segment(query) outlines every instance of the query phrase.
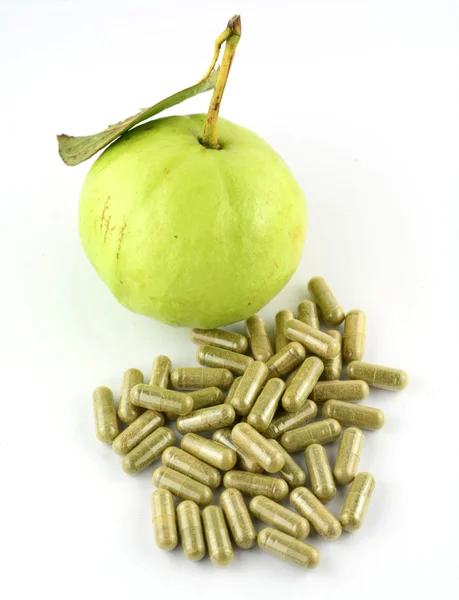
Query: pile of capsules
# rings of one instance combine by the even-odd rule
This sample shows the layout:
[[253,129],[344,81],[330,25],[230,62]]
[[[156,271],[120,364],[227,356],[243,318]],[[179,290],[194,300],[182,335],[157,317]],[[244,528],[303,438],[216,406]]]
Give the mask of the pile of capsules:
[[[262,550],[304,568],[315,568],[320,562],[320,551],[302,541],[309,535],[311,525],[324,539],[336,540],[344,530],[353,532],[362,525],[375,485],[374,477],[368,472],[357,472],[364,441],[362,429],[377,430],[384,426],[384,413],[378,409],[353,403],[368,397],[369,386],[396,391],[405,388],[409,379],[404,371],[363,362],[366,328],[366,315],[360,310],[344,312],[323,277],[313,277],[308,286],[314,301],[306,300],[299,305],[297,319],[289,309],[276,314],[274,351],[264,321],[257,315],[246,320],[247,337],[231,331],[192,329],[191,340],[198,345],[197,360],[201,367],[171,369],[171,360],[165,356],[156,357],[148,385],[139,369],[130,369],[124,374],[117,412],[112,391],[106,387],[98,387],[92,396],[97,437],[123,456],[122,467],[129,474],[139,473],[161,457],[162,465],[153,472],[153,483],[159,488],[152,496],[153,525],[157,547],[167,550],[175,549],[179,538],[186,558],[196,561],[208,554],[214,565],[225,566],[234,559],[231,538],[238,547],[248,549],[257,543]],[[338,520],[325,506],[336,494],[336,483],[343,486],[351,484]],[[340,439],[333,472],[323,445]],[[290,454],[304,450],[311,490],[305,487],[307,475]],[[319,310],[325,323],[338,327],[344,320],[344,335],[335,329],[325,332],[320,331]],[[219,505],[211,505],[214,490],[221,485],[221,471],[225,471]],[[176,430],[183,435],[177,448],[175,430],[164,426],[166,419],[176,421]],[[257,534],[251,516],[269,525]],[[340,380],[343,360],[347,362],[347,380]],[[290,490],[291,509],[281,504]],[[318,404],[322,405],[322,420],[311,421],[318,415]],[[252,497],[248,509],[242,494]],[[127,426],[120,434],[118,419]],[[182,500],[176,508],[173,496]]]

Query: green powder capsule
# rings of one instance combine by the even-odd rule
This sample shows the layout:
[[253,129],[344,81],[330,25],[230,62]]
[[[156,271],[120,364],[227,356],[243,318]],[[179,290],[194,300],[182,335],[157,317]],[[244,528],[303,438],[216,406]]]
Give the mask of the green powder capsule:
[[231,470],[235,465],[237,460],[237,456],[235,451],[217,442],[209,440],[192,432],[183,436],[181,443],[182,449],[210,465],[222,470]]
[[189,393],[193,400],[193,411],[218,405],[223,404],[225,400],[225,396],[221,389],[217,387],[209,387],[203,389],[194,391]]
[[247,418],[247,422],[258,431],[263,432],[268,428],[275,414],[279,404],[280,399],[285,388],[285,384],[280,378],[273,378],[268,381],[255,402]]
[[146,468],[159,458],[164,450],[175,443],[175,435],[173,431],[166,427],[160,427],[149,435],[136,446],[127,454],[123,458],[122,463],[122,467],[125,472],[132,475],[138,473]]
[[237,546],[242,549],[249,549],[256,543],[257,535],[252,520],[242,495],[240,491],[234,488],[228,488],[221,494],[220,503],[234,541]]
[[246,355],[227,350],[213,346],[207,345],[203,345],[198,347],[196,355],[197,362],[203,366],[221,368],[225,368],[238,375],[242,375],[250,364],[254,362],[253,358]]
[[301,365],[297,367],[290,373],[288,375],[285,379],[285,381],[286,387],[290,387],[289,386],[298,372]]
[[310,527],[308,521],[296,513],[288,509],[274,501],[264,496],[255,496],[250,503],[250,510],[255,517],[283,532],[297,539],[302,540],[306,538],[310,532]]
[[291,342],[286,345],[266,363],[268,370],[268,378],[275,377],[283,377],[289,373],[304,361],[306,354],[304,347],[298,342]]
[[338,341],[340,345],[340,351],[335,358],[327,359],[323,359],[324,369],[320,379],[327,381],[339,380],[341,376],[342,364],[342,355],[341,351],[342,343],[342,336],[340,332],[335,330],[330,330],[325,333],[331,337]]
[[287,482],[289,486],[293,488],[305,485],[306,479],[306,474],[303,469],[299,466],[288,452],[275,440],[271,438],[270,443],[283,455],[285,460],[283,468],[279,471],[278,475]]
[[265,528],[258,533],[258,545],[260,549],[276,557],[305,569],[316,568],[320,562],[320,554],[317,549],[274,528]]
[[206,555],[206,549],[203,528],[201,520],[200,511],[198,506],[194,501],[186,500],[179,503],[177,507],[176,513],[182,548],[186,558],[192,561],[199,561]]
[[212,329],[208,330],[195,328],[190,331],[190,338],[193,343],[213,346],[243,354],[247,352],[248,348],[248,339],[243,335],[221,329]]
[[313,493],[324,503],[328,502],[334,498],[336,494],[336,486],[334,482],[333,475],[329,462],[327,454],[324,447],[318,444],[310,444],[305,450],[305,458],[312,489]]
[[194,480],[180,472],[165,466],[161,466],[154,471],[152,477],[153,484],[162,489],[166,489],[179,498],[183,500],[191,500],[200,505],[207,505],[212,501],[213,497],[212,490],[207,486]]
[[284,330],[286,322],[290,320],[295,318],[294,313],[289,310],[281,310],[276,314],[275,321],[275,352],[277,353],[285,346],[290,342],[285,336]]
[[154,411],[147,410],[142,414],[122,432],[117,436],[113,442],[112,447],[115,452],[120,455],[124,455],[128,453],[140,443],[144,439],[160,427],[164,425],[164,414]]
[[346,531],[351,532],[357,530],[362,526],[375,486],[375,479],[370,473],[362,472],[356,475],[344,503],[340,516],[340,521],[342,526]]
[[307,400],[298,412],[290,413],[285,413],[275,417],[268,428],[264,433],[265,437],[270,438],[277,438],[287,431],[298,428],[306,423],[310,420],[316,417],[318,408],[316,404],[311,400]]
[[269,473],[276,473],[280,471],[284,465],[285,460],[282,454],[270,444],[268,440],[251,426],[247,423],[239,423],[232,429],[232,438],[236,445],[240,447],[243,451],[260,465],[263,469]]
[[118,418],[124,423],[128,425],[138,418],[142,412],[141,408],[133,405],[130,399],[130,390],[136,385],[144,382],[144,378],[143,374],[140,370],[133,368],[126,370],[123,376],[118,408]]
[[234,557],[232,546],[228,530],[221,507],[212,505],[205,508],[202,513],[203,524],[209,557],[213,564],[218,567],[227,565],[231,563]]
[[184,415],[190,413],[193,409],[193,401],[192,397],[180,392],[143,384],[138,384],[132,388],[130,396],[131,400],[134,405],[161,412],[171,413],[177,415]]
[[369,392],[369,386],[365,381],[357,380],[345,380],[343,381],[328,381],[318,382],[315,386],[310,395],[310,399],[317,403],[321,403],[331,399],[336,399],[346,401],[364,400],[368,396]]
[[192,412],[187,415],[178,417],[176,424],[178,431],[182,434],[213,430],[231,425],[233,424],[236,418],[236,414],[233,407],[228,404],[222,404],[216,406],[200,409]]
[[102,442],[108,443],[112,443],[118,435],[119,431],[113,393],[108,387],[102,386],[95,389],[93,393],[93,409],[95,428],[97,438]]
[[161,457],[163,465],[171,468],[213,489],[218,488],[221,482],[221,476],[218,470],[185,451],[179,448],[173,446],[168,448],[163,452]]
[[283,500],[288,495],[288,484],[282,479],[265,475],[234,470],[226,473],[223,479],[223,483],[226,488],[235,488],[244,494],[251,496],[263,495],[279,502]]
[[289,452],[294,452],[305,448],[310,445],[315,443],[322,444],[329,443],[339,438],[341,433],[341,426],[339,422],[333,418],[328,418],[324,420],[312,423],[300,428],[288,431],[281,436],[281,445]]
[[318,358],[313,356],[306,359],[301,366],[293,380],[285,392],[282,398],[282,407],[288,412],[298,412],[303,407],[317,382],[324,368],[323,362]]
[[340,441],[334,469],[334,476],[338,483],[342,485],[347,485],[353,481],[359,465],[362,450],[364,442],[364,435],[362,431],[355,427],[350,427],[345,430]]
[[320,329],[320,324],[317,306],[316,303],[309,300],[305,300],[298,305],[298,320],[316,329]]
[[402,370],[364,362],[354,361],[348,364],[346,371],[348,378],[352,380],[357,379],[365,381],[369,386],[386,390],[399,391],[403,390],[408,385],[408,376],[406,372]]
[[305,346],[311,352],[322,358],[333,358],[339,353],[340,349],[339,342],[332,337],[296,319],[286,322],[285,329],[285,334],[288,339],[299,342]]
[[231,404],[234,408],[237,414],[243,416],[248,415],[268,376],[268,369],[265,363],[260,361],[255,361],[249,365],[240,382],[231,400]]
[[168,490],[157,490],[152,495],[151,501],[152,509],[152,520],[156,544],[158,548],[169,551],[174,549],[177,545],[178,541],[176,517],[176,513],[173,496]]
[[253,315],[246,320],[246,328],[249,339],[250,346],[253,357],[257,361],[266,362],[274,355],[272,344],[266,326],[265,322],[259,315]]
[[216,442],[225,446],[233,450],[237,455],[237,461],[240,468],[242,470],[254,473],[260,473],[263,469],[258,463],[246,454],[238,447],[236,445],[232,439],[231,430],[229,427],[216,430],[213,434],[212,439]]
[[366,331],[366,317],[364,312],[359,310],[351,310],[346,315],[344,327],[343,344],[342,355],[344,360],[348,362],[353,361],[360,361],[364,354]]
[[152,373],[149,380],[148,385],[152,386],[156,386],[162,388],[167,388],[169,384],[169,378],[172,365],[171,361],[169,357],[162,355],[158,355],[154,360],[152,364]]
[[326,281],[321,277],[313,277],[308,284],[308,289],[316,301],[322,314],[323,318],[325,322],[335,326],[341,324],[345,318],[345,314],[341,306],[332,292]]
[[342,530],[341,524],[336,518],[314,495],[311,491],[304,487],[300,487],[293,490],[290,495],[290,503],[312,526],[319,535],[328,540],[335,540],[340,537]]
[[337,400],[329,400],[323,405],[322,412],[322,416],[327,419],[335,419],[345,426],[354,426],[369,430],[377,430],[383,427],[385,422],[385,416],[383,411],[378,409]]
[[228,390],[226,398],[224,402],[227,404],[231,404],[232,406],[232,399],[242,378],[242,376],[238,376],[240,377],[235,378],[229,390]]
[[214,386],[223,389],[228,389],[232,384],[234,377],[228,369],[223,368],[188,367],[175,369],[171,372],[170,379],[172,386],[178,390],[195,390]]

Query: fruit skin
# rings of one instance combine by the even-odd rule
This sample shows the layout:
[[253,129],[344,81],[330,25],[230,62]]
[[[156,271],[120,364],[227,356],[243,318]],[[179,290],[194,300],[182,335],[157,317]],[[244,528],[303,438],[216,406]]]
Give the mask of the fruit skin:
[[208,149],[199,142],[206,115],[168,117],[147,122],[128,132],[106,149],[93,165],[85,181],[80,197],[79,228],[84,249],[96,271],[122,305],[131,310],[175,326],[211,328],[243,320],[260,309],[285,286],[295,271],[301,258],[307,226],[306,206],[302,190],[281,157],[255,133],[220,118],[218,122],[218,134],[221,150]]

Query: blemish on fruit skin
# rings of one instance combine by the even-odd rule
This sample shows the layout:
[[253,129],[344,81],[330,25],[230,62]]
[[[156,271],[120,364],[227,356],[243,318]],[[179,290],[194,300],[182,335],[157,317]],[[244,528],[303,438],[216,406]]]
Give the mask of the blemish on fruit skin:
[[124,222],[120,230],[116,255],[116,262],[118,265],[121,247],[124,237],[127,224],[126,218],[124,218]]
[[301,224],[297,224],[297,225],[292,235],[292,239],[295,241],[299,239],[300,239],[301,235],[302,228]]
[[110,208],[110,196],[108,196],[104,204],[102,212],[100,218],[100,227],[99,227],[101,230],[107,218],[106,215],[107,210]]

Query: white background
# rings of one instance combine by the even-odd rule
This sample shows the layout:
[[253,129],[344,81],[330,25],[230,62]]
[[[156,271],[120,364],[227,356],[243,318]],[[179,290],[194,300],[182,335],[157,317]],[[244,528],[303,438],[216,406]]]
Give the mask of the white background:
[[[0,413],[0,597],[5,598],[149,598],[163,594],[169,598],[289,597],[373,599],[459,596],[458,393],[458,271],[459,9],[454,0],[321,1],[181,1],[3,1],[0,7],[1,139],[0,298],[2,407]],[[368,402],[386,411],[387,424],[381,432],[367,434],[361,468],[373,472],[378,483],[364,528],[333,543],[310,537],[323,555],[319,569],[306,573],[255,550],[238,552],[232,565],[220,571],[207,560],[197,564],[187,562],[179,549],[169,554],[155,549],[150,519],[151,469],[134,479],[121,472],[119,457],[93,437],[91,390],[102,383],[118,390],[122,372],[133,365],[147,372],[157,353],[171,355],[175,365],[194,364],[194,349],[185,330],[172,329],[131,313],[118,305],[93,271],[80,246],[77,229],[78,195],[90,162],[68,169],[58,158],[55,133],[91,134],[198,80],[209,64],[214,40],[234,12],[242,12],[243,34],[222,106],[222,115],[259,133],[285,157],[306,192],[310,221],[303,262],[289,285],[261,312],[270,322],[279,308],[294,308],[305,297],[307,280],[318,273],[327,278],[346,309],[363,308],[368,316],[367,359],[405,368],[410,373],[410,387],[401,394],[372,392]],[[175,108],[181,114],[207,110],[208,94]],[[339,512],[342,494],[330,506]]]

